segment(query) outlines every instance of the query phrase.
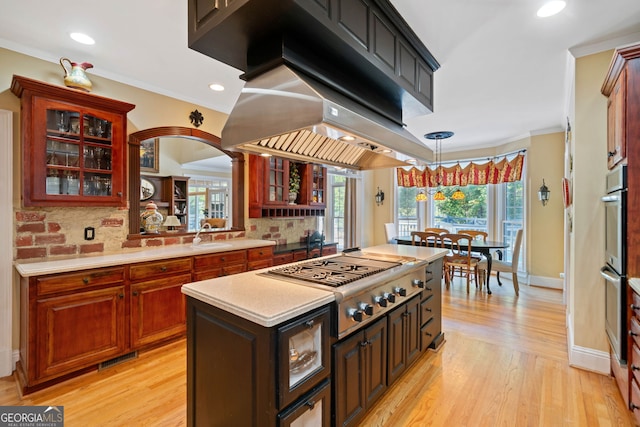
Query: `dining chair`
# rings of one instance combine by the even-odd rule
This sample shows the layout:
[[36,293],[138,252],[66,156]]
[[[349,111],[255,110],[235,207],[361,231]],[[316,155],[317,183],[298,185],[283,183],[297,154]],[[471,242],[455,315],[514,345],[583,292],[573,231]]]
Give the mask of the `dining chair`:
[[441,247],[441,236],[439,233],[431,232],[411,231],[411,241],[413,246],[416,246],[416,244],[421,245],[424,243],[425,246],[432,247]]
[[[517,297],[519,294],[519,286],[517,274],[522,241],[523,230],[519,229],[516,233],[515,241],[514,242],[511,262],[493,259],[492,262],[492,271],[496,271],[496,277],[500,286],[502,286],[499,276],[500,272],[504,272],[511,273],[514,289]],[[487,260],[483,260],[478,263],[478,268],[482,277],[480,284],[483,283],[487,268]]]
[[387,243],[395,243],[394,239],[397,235],[395,224],[396,223],[385,223],[384,226],[386,239]]
[[471,256],[471,236],[464,234],[457,234],[446,233],[439,236],[444,247],[449,247],[450,253],[444,257],[444,263],[445,283],[448,289],[453,279],[456,270],[459,270],[461,276],[466,278],[467,294],[469,291],[470,283],[472,276],[478,287],[478,265],[479,261]]
[[[481,240],[486,242],[488,237],[488,233],[484,231],[467,229],[469,230],[458,230],[458,234],[466,234],[471,236],[475,240]],[[472,256],[480,261],[484,258],[484,254],[477,252],[472,252]]]
[[423,231],[428,232],[434,232],[440,234],[445,233],[449,233],[451,232],[447,229],[443,228],[432,227],[428,227]]

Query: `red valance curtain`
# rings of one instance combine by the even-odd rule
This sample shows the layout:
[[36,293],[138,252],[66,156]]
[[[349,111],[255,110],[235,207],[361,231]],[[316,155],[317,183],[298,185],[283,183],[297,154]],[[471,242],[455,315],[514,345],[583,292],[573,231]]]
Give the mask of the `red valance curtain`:
[[[524,160],[524,154],[519,153],[516,157],[508,161],[506,157],[499,161],[492,160],[483,164],[479,164],[471,162],[463,168],[459,164],[449,167],[440,166],[441,171],[440,173],[438,168],[434,169],[426,168],[424,171],[414,167],[408,170],[397,168],[397,177],[398,185],[404,187],[424,187],[480,185],[495,184],[518,181],[521,179]],[[437,178],[441,172],[441,179]]]

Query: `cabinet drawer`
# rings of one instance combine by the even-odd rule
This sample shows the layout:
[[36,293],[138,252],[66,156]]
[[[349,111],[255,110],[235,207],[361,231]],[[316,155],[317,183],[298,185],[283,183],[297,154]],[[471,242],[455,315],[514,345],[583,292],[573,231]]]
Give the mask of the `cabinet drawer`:
[[191,258],[181,258],[179,259],[165,260],[132,265],[130,268],[130,279],[133,281],[150,278],[151,277],[190,271],[191,269]]
[[259,248],[248,249],[247,254],[247,259],[250,261],[255,261],[269,259],[273,258],[273,247],[261,247]]
[[435,308],[436,299],[432,295],[425,300],[421,302],[420,307],[420,324],[423,325],[432,318]]
[[325,246],[323,249],[323,256],[337,254],[337,246],[333,245],[331,246]]
[[636,308],[632,308],[632,313],[636,318],[640,319],[640,295],[634,292],[632,292],[632,303],[633,307],[638,307]]
[[636,422],[640,423],[640,388],[636,380],[632,378],[631,391],[631,401],[630,406],[633,412]]
[[297,251],[293,252],[293,262],[307,259],[307,254],[306,250],[300,250],[302,251]]
[[36,279],[37,291],[37,295],[43,295],[76,290],[92,287],[116,283],[124,281],[124,267],[118,267],[116,268],[109,268],[90,270],[53,276],[40,277]]
[[427,322],[421,329],[420,335],[421,339],[420,347],[422,352],[426,350],[436,337],[438,333],[437,328],[437,323],[433,318]]
[[249,271],[256,270],[264,268],[272,267],[273,265],[273,259],[269,258],[269,259],[260,260],[256,261],[252,261],[248,262],[247,266],[247,270]]
[[631,358],[632,359],[631,366],[631,370],[636,381],[640,382],[640,349],[636,344],[632,345]]
[[278,265],[285,264],[293,262],[293,254],[294,253],[290,252],[284,254],[274,255],[273,260],[273,265]]
[[228,264],[235,264],[245,262],[247,257],[247,253],[244,249],[239,251],[235,251],[204,255],[194,257],[194,268],[197,270],[218,267]]
[[640,347],[640,324],[638,320],[634,317],[631,317],[630,327],[630,331],[634,342],[635,344],[636,345]]

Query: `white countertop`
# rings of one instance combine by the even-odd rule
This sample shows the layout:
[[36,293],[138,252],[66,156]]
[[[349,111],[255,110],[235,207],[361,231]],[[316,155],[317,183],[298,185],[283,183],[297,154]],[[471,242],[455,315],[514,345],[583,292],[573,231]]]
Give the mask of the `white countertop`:
[[630,278],[628,281],[629,285],[636,293],[640,294],[640,278]]
[[21,277],[26,277],[104,267],[188,256],[219,252],[223,252],[275,245],[275,241],[252,239],[234,239],[211,243],[205,243],[195,246],[190,244],[127,249],[117,252],[92,255],[84,255],[43,260],[14,261],[14,265]]
[[[269,270],[269,268],[260,270],[227,276],[183,285],[182,292],[187,295],[208,304],[266,327],[274,326],[329,303],[335,300],[334,292],[297,284],[283,280],[265,276],[260,274]],[[389,244],[362,249],[363,254],[372,253],[413,257],[423,261],[431,262],[443,257],[449,251],[442,249]],[[330,258],[337,255],[333,255],[322,258]]]

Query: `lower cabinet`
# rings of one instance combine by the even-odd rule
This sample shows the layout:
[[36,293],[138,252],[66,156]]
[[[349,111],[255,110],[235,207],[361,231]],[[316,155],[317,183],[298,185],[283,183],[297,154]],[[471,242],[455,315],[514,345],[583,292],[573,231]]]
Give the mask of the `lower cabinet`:
[[97,290],[80,292],[66,295],[40,298],[36,301],[35,316],[39,333],[35,336],[36,340],[35,359],[36,371],[27,373],[33,385],[111,358],[123,353],[127,347],[125,331],[125,286],[115,286]]
[[366,412],[387,388],[387,318],[384,317],[366,328],[334,346],[334,374],[335,426],[357,425]]
[[399,378],[410,365],[418,358],[421,353],[420,336],[420,295],[416,295],[400,307],[389,313],[388,318],[388,384],[390,385]]
[[228,252],[194,256],[193,275],[194,281],[200,281],[247,271],[247,250],[229,251]]
[[[640,295],[631,289],[630,294],[631,294],[630,315],[628,336],[629,340],[629,351],[628,357],[630,360],[630,383],[628,395],[629,395],[629,406],[633,413],[638,424],[640,424],[640,332]],[[618,374],[619,377],[623,373],[627,373],[627,370],[621,369],[622,373]],[[616,361],[615,355],[612,355],[612,364]]]
[[440,347],[444,341],[444,337],[442,333],[442,289],[441,285],[442,281],[442,258],[436,261],[429,263],[426,269],[426,279],[420,305],[420,339],[421,351],[425,351],[428,348],[436,349]]
[[274,265],[273,258],[273,249],[272,245],[267,247],[255,248],[247,250],[247,270],[250,271],[270,267]]
[[301,426],[331,426],[330,408],[331,342],[331,306],[325,306],[274,327],[262,326],[187,296],[187,426]]

